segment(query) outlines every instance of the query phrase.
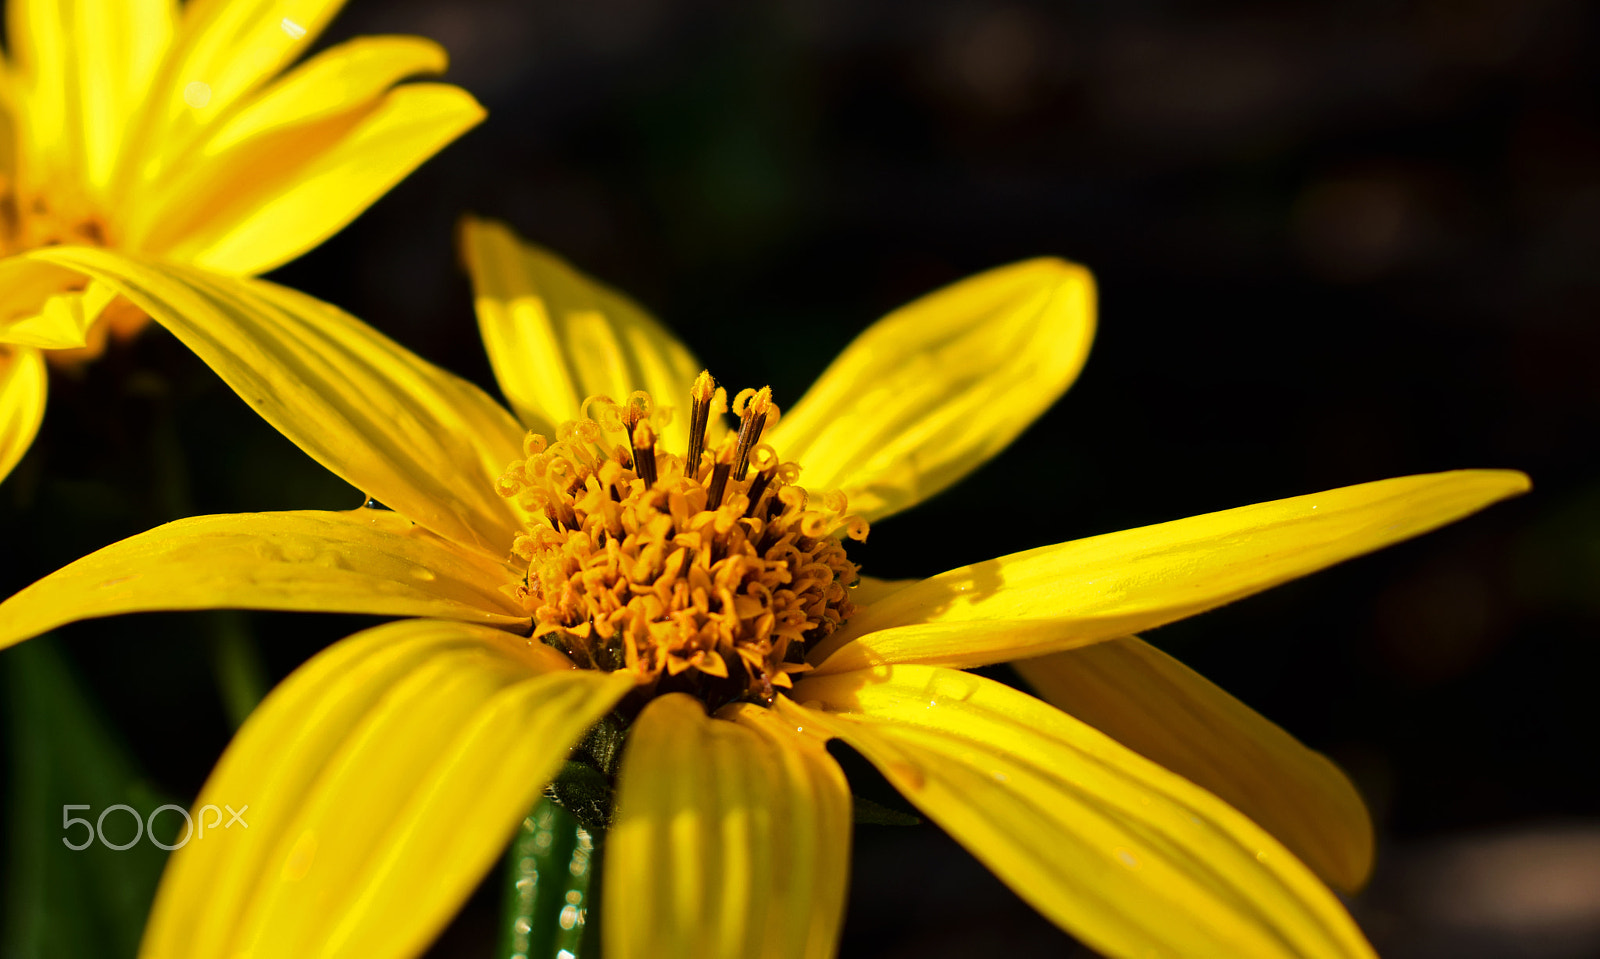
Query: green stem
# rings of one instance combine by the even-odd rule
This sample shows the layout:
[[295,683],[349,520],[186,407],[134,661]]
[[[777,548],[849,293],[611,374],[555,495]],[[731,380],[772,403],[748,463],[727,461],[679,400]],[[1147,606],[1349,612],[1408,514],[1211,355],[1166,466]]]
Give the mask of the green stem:
[[564,809],[542,796],[524,819],[510,847],[506,872],[506,885],[499,956],[503,959],[593,959],[598,956],[598,915],[594,900],[599,891],[599,849],[594,836]]
[[[205,617],[214,676],[224,708],[234,729],[238,729],[264,696],[268,688],[267,673],[244,613],[236,610],[214,610]],[[150,436],[157,508],[166,521],[195,514],[187,459],[179,438],[176,420],[176,406],[165,383],[151,376],[142,386],[158,409],[158,416]]]
[[212,665],[220,696],[232,727],[237,730],[264,697],[268,687],[265,668],[258,647],[254,641],[246,614],[237,610],[209,610]]

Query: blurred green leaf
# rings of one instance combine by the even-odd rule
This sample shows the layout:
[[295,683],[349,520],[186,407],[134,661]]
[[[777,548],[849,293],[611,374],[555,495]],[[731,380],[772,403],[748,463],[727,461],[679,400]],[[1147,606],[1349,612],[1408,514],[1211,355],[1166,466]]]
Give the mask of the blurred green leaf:
[[[144,824],[164,801],[144,779],[113,731],[109,729],[53,642],[42,637],[0,654],[0,680],[4,683],[10,767],[5,774],[9,840],[4,897],[0,902],[0,955],[24,959],[133,956],[167,853],[150,838]],[[185,834],[183,816],[169,809],[154,820],[160,842],[171,845]],[[139,839],[121,851],[104,844],[126,845],[135,836],[134,813],[114,806],[132,807],[140,819]],[[76,851],[65,844],[82,845],[96,823],[100,828],[86,847]],[[64,827],[67,816],[89,822]]]
[[902,826],[921,825],[922,819],[910,811],[890,807],[859,796],[852,796],[852,805],[854,821],[859,824]]
[[574,959],[592,959],[598,955],[598,915],[594,901],[599,891],[600,852],[593,836],[573,815],[547,797],[540,797],[520,826],[509,850],[499,956],[503,959],[568,956]]

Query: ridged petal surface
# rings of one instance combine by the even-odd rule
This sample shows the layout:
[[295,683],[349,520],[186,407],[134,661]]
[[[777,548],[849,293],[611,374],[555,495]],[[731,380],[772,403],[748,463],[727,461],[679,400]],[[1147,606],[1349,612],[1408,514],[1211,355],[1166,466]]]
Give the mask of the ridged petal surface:
[[210,820],[205,806],[242,811],[246,825],[215,828],[187,843],[168,863],[140,952],[147,959],[213,959],[246,955],[259,959],[347,956],[386,959],[419,955],[454,914],[502,851],[520,819],[578,738],[625,693],[631,683],[621,675],[575,670],[555,651],[502,631],[468,624],[418,620],[378,626],[335,644],[300,668],[271,693],[237,735],[196,800],[196,821]]
[[1266,831],[1216,797],[1051,706],[999,683],[949,669],[903,665],[805,680],[793,692],[804,707],[779,699],[779,716],[814,733],[842,739],[865,756],[902,794],[1045,916],[1104,955],[1119,957],[1370,957],[1375,954],[1337,899],[1312,873]]

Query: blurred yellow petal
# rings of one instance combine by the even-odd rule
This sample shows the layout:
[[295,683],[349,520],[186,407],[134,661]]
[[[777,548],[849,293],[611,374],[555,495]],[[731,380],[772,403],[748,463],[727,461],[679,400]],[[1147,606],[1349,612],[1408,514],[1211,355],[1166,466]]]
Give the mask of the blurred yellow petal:
[[102,287],[85,301],[85,281],[81,274],[66,268],[21,256],[0,259],[0,343],[47,349],[81,349],[87,342],[89,328],[110,297]]
[[95,197],[105,189],[125,144],[125,124],[143,100],[173,31],[177,6],[170,0],[12,0],[7,5],[8,37],[28,107],[23,114],[30,123],[25,134],[34,179],[76,180]]
[[[662,435],[665,447],[680,452],[687,448],[689,389],[701,367],[687,348],[631,300],[584,275],[553,254],[521,240],[502,223],[468,217],[462,222],[462,249],[473,281],[477,313],[484,342],[502,392],[527,426],[547,431],[566,420],[577,418],[581,402],[590,395],[605,395],[621,403],[635,390],[647,390],[658,405],[674,407],[675,414]],[[713,424],[713,441],[720,435],[722,424]]]
[[0,603],[0,648],[77,620],[137,611],[238,608],[426,616],[509,626],[528,623],[526,611],[500,589],[521,579],[510,567],[463,550],[386,510],[360,509],[344,512],[303,511],[202,516],[179,520],[105,547],[55,572]]
[[[413,74],[442,72],[448,59],[439,45],[418,36],[360,37],[318,54],[243,103],[238,111],[194,143],[173,170],[141,186],[118,221],[123,244],[143,251],[181,254],[208,247],[263,205],[263,196],[280,194],[313,163],[364,124],[394,84]],[[280,241],[292,243],[304,240],[291,229]],[[340,197],[342,204],[357,197]]]
[[398,82],[414,75],[443,73],[449,63],[445,50],[433,40],[412,36],[373,36],[356,38],[319,53],[286,73],[231,117],[206,139],[203,154],[214,157],[241,143],[286,128],[300,126],[370,105]]
[[838,737],[863,754],[903,795],[1050,920],[1109,956],[1360,957],[1375,955],[1337,899],[1303,864],[1259,826],[1214,796],[1071,717],[1016,690],[971,674],[941,668],[902,665],[801,681],[793,694],[805,707],[779,699],[779,716],[810,731]]
[[444,84],[408,84],[387,92],[370,110],[321,119],[256,136],[174,173],[168,200],[152,209],[153,228],[136,236],[138,248],[228,274],[262,273],[302,254],[342,228],[428,158],[483,119],[484,109],[464,90]]
[[[14,180],[17,174],[18,120],[18,101],[19,94],[15,75],[12,69],[0,69],[0,176],[6,177],[8,181]],[[6,62],[0,53],[0,65]]]
[[47,377],[44,361],[39,351],[31,348],[0,346],[0,481],[4,480],[30,447],[42,421],[47,397]]
[[509,462],[520,457],[522,430],[503,409],[477,387],[425,361],[348,314],[308,296],[265,282],[218,276],[180,265],[139,261],[104,250],[53,247],[29,255],[77,269],[108,283],[176,335],[267,421],[323,465],[365,493],[442,536],[499,558],[506,556],[518,523],[513,506],[496,493],[494,483]]
[[1134,636],[1019,662],[1012,664],[1041,697],[1135,751],[1217,795],[1273,834],[1323,879],[1348,893],[1363,885],[1371,869],[1374,854],[1372,823],[1362,800],[1349,779],[1336,765],[1186,666]]
[[40,314],[8,325],[0,336],[13,344],[57,351],[81,350],[91,346],[96,336],[92,327],[116,295],[114,290],[104,284],[92,281],[85,290],[55,293],[44,300]]
[[330,19],[343,5],[343,0],[193,0],[187,4],[168,53],[157,72],[144,111],[123,135],[138,143],[137,163],[124,164],[119,173],[125,190],[134,201],[150,185],[170,173],[206,129],[228,115],[235,104],[267,83],[277,72],[299,57],[315,40]]
[[606,955],[615,959],[745,959],[749,957],[806,957],[831,955],[842,909],[850,825],[849,796],[841,772],[826,753],[744,710],[739,722],[708,718],[699,702],[679,693],[652,699],[631,728],[619,776],[617,818],[605,847],[602,933]]
[[1085,362],[1095,328],[1095,291],[1091,275],[1081,267],[1055,259],[1036,259],[989,271],[964,280],[892,312],[855,339],[767,435],[784,458],[802,464],[801,482],[811,489],[843,489],[852,510],[872,520],[908,508],[951,485],[1006,447],[1068,388]]
[[333,955],[418,956],[450,918],[501,853],[514,828],[576,740],[632,686],[626,676],[577,670],[551,649],[493,628],[424,620],[387,624],[342,640],[300,668],[273,692],[240,731],[196,800],[196,820],[208,821],[207,804],[242,812],[248,827],[213,828],[186,844],[169,862],[140,953],[153,959]]
[[878,663],[911,662],[952,666],[972,666],[1042,655],[1143,631],[1205,611],[1337,563],[1432,530],[1529,489],[1527,476],[1511,470],[1463,470],[1396,478],[1238,508],[1031,550],[947,572],[892,594],[859,613],[809,655],[823,672],[838,672]]

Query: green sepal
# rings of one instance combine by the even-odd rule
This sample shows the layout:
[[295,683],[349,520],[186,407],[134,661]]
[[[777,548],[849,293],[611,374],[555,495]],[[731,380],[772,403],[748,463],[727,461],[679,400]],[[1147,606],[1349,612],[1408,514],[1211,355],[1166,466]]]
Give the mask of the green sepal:
[[545,790],[545,796],[577,818],[578,822],[593,833],[602,834],[610,827],[614,810],[614,789],[628,722],[621,714],[614,712],[604,717],[587,731],[583,739],[574,748],[569,759]]
[[566,761],[555,779],[546,787],[545,796],[575,820],[577,824],[593,832],[602,832],[609,827],[613,804],[612,783],[604,774],[593,766],[582,762]]

